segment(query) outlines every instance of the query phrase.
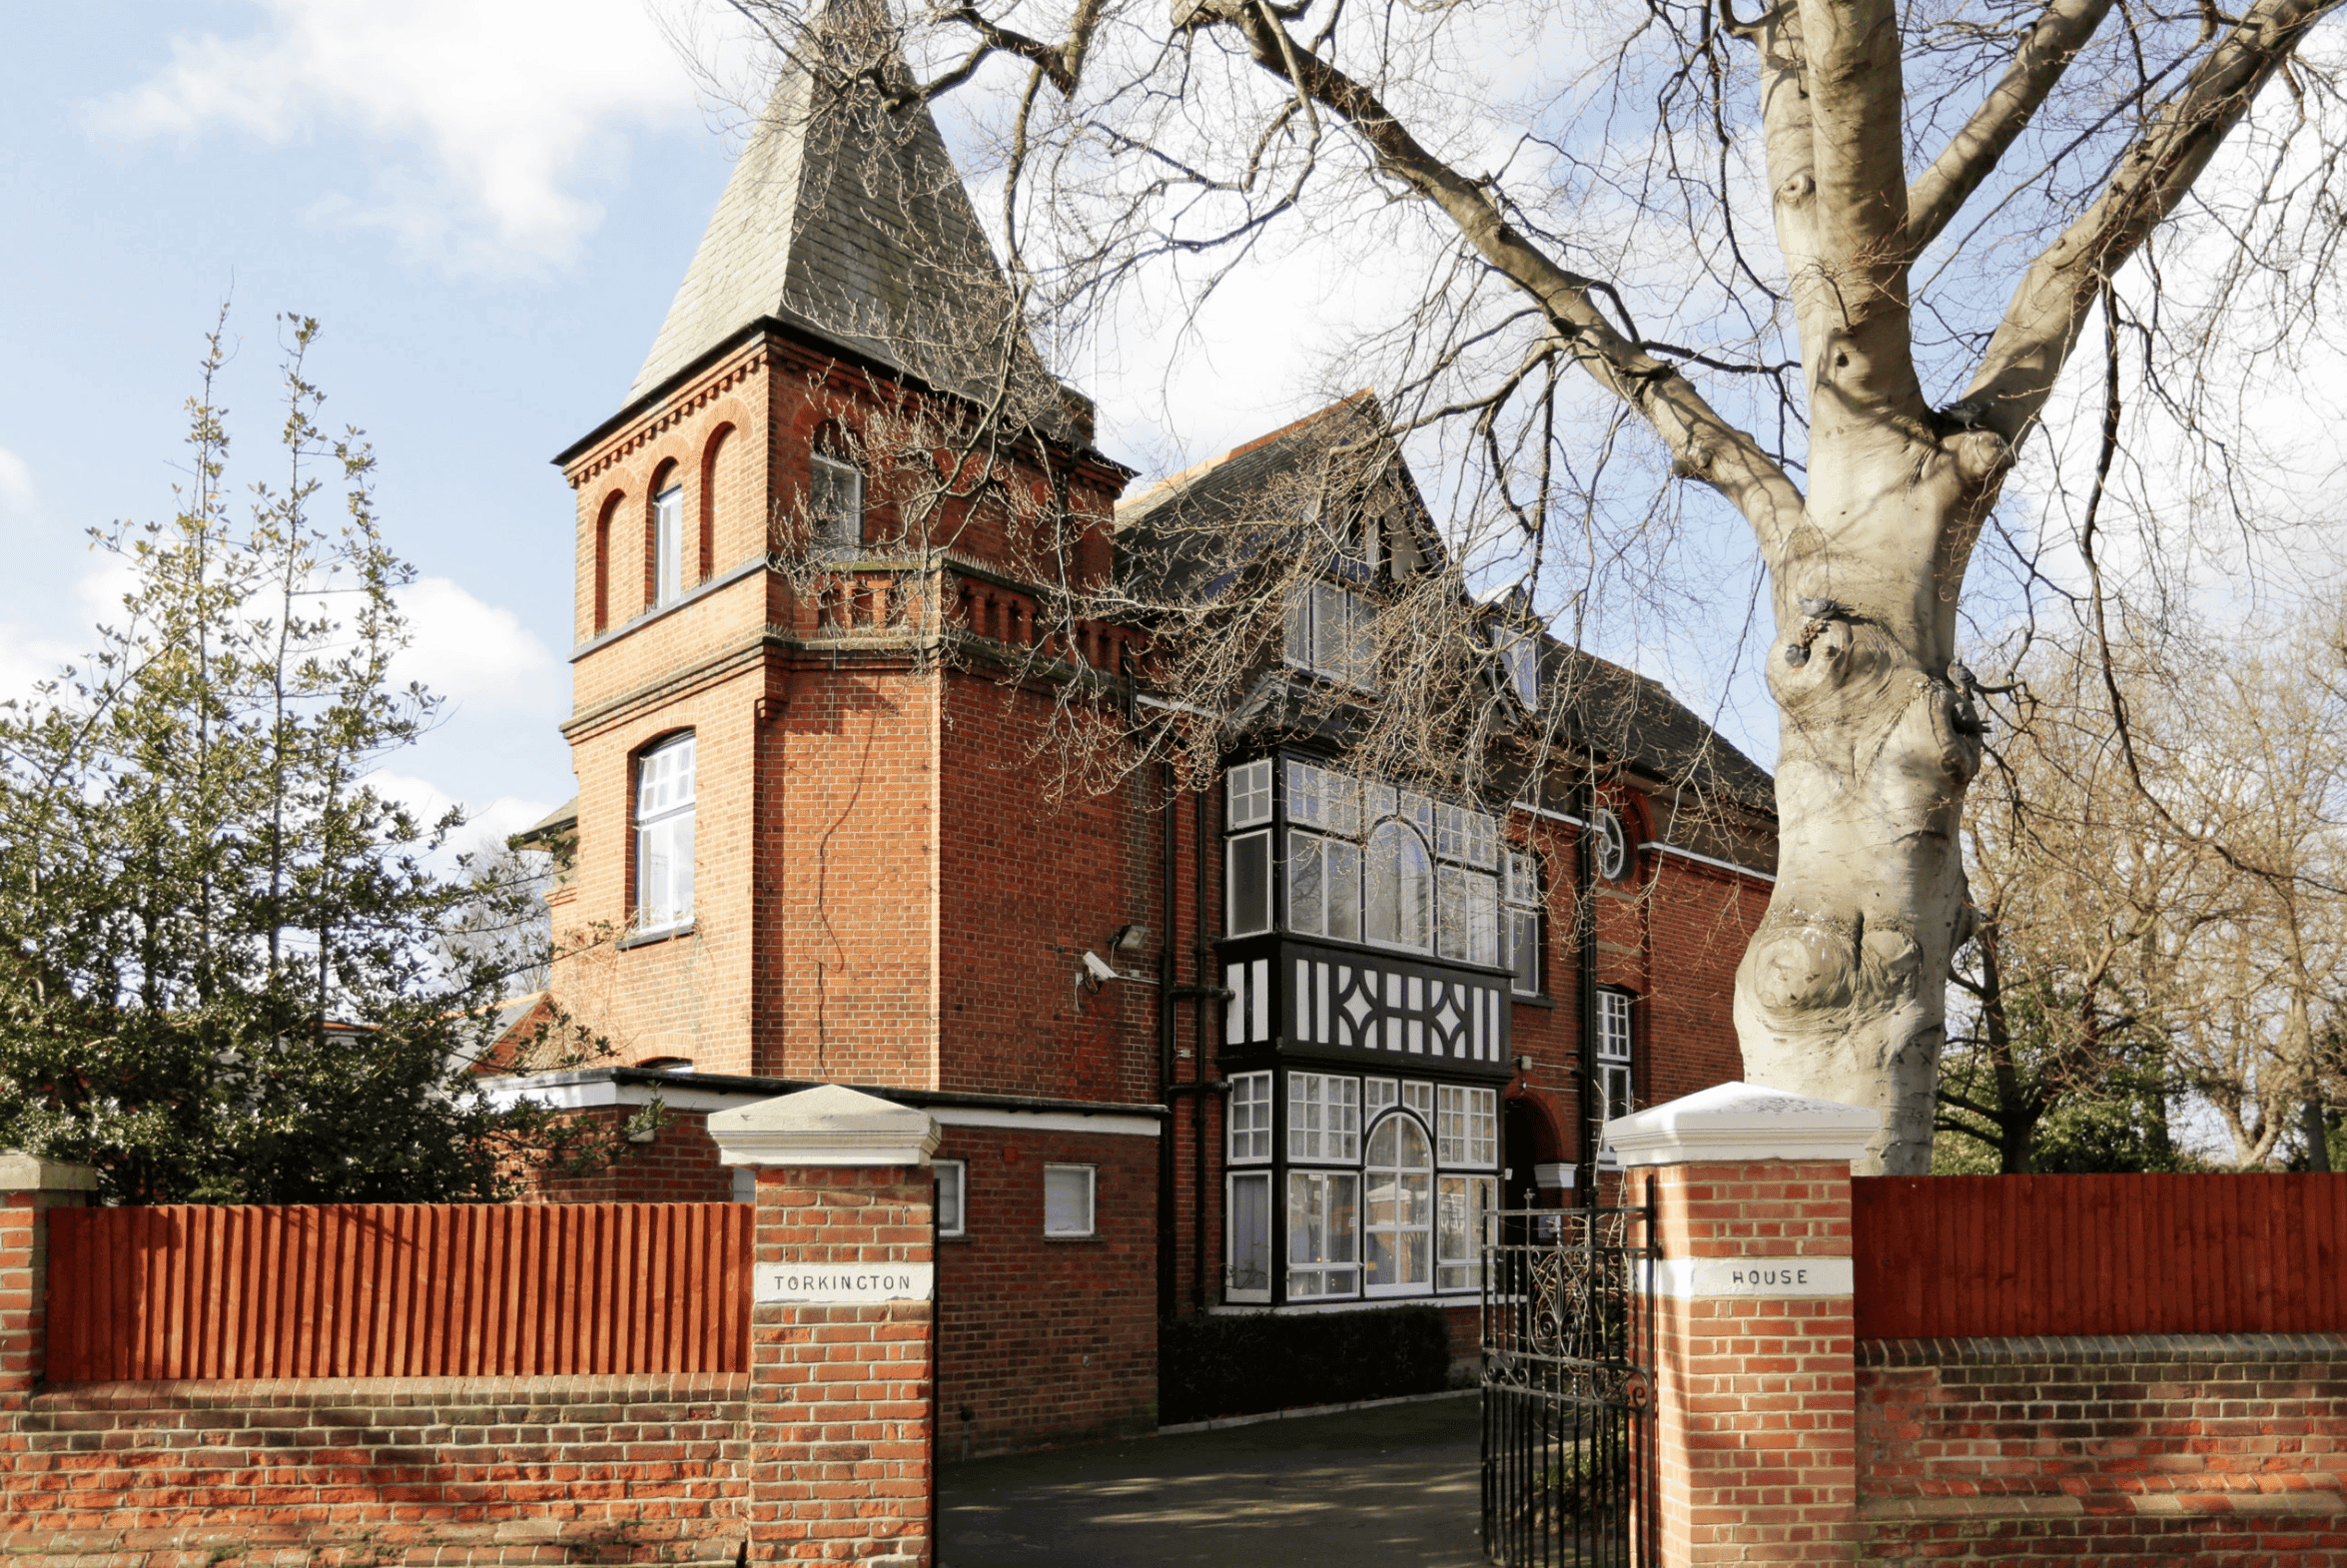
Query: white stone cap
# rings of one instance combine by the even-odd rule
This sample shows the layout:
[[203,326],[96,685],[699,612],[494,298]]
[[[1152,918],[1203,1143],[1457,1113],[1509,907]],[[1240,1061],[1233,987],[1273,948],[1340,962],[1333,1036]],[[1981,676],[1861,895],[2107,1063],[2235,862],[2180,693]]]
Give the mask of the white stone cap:
[[0,1149],[0,1191],[89,1191],[97,1188],[99,1176],[97,1170],[87,1166],[54,1161],[19,1151]]
[[1605,1141],[1625,1167],[1766,1161],[1855,1161],[1863,1158],[1882,1123],[1877,1110],[1815,1099],[1734,1081],[1605,1124]]
[[709,1114],[706,1123],[722,1164],[730,1166],[877,1167],[926,1165],[941,1139],[939,1127],[927,1113],[842,1086],[827,1085]]
[[1542,1189],[1571,1189],[1576,1186],[1577,1167],[1570,1163],[1544,1163],[1534,1165],[1535,1187]]

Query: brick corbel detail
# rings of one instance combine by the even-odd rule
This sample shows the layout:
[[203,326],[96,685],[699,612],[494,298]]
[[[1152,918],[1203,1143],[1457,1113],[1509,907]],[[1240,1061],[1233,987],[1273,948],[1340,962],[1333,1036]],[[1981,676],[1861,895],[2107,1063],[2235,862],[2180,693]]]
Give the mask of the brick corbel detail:
[[1849,1168],[1880,1124],[1874,1112],[1732,1083],[1607,1125],[1608,1140],[1626,1166],[1647,1169],[1630,1176],[1632,1192],[1654,1196],[1657,1212],[1654,1321],[1660,1562],[1670,1568],[1717,1564],[1852,1565],[1858,1561],[1856,1402]]
[[[932,1153],[941,1135],[928,1115],[834,1085],[711,1115],[708,1128],[726,1165],[753,1167],[756,1178],[750,1384],[746,1417],[748,1561],[774,1564],[854,1562],[861,1568],[932,1568],[934,1553],[935,1304]],[[895,1298],[847,1301],[776,1296],[891,1295]]]

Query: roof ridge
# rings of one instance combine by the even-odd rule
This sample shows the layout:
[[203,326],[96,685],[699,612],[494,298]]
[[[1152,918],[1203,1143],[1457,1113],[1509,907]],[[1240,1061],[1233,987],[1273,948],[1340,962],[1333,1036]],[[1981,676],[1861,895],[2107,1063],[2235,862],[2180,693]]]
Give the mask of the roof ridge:
[[1367,387],[1282,425],[1170,475],[1118,503],[1117,512],[1135,508],[1159,493],[1187,483],[1238,457],[1278,441],[1332,413],[1353,406],[1374,395],[1374,387]]

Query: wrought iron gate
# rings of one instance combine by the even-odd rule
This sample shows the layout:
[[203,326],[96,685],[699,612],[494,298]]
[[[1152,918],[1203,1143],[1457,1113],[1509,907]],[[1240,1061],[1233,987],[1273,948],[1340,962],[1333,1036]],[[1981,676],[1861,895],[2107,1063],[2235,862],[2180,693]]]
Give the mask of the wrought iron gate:
[[1487,1557],[1509,1568],[1647,1568],[1658,1559],[1652,1376],[1652,1191],[1642,1206],[1515,1210],[1496,1213],[1485,1239],[1482,1320],[1482,1534]]

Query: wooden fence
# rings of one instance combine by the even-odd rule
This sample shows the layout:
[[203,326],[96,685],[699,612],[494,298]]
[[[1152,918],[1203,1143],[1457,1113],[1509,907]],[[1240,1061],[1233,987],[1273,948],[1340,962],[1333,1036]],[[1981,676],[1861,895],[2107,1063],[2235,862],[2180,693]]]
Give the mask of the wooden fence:
[[1858,1178],[1853,1191],[1856,1332],[1860,1338],[2209,1332],[2330,1332],[2347,1330],[2347,1175],[2000,1176]]
[[751,1207],[733,1203],[601,1203],[534,1205],[164,1206],[49,1210],[47,1377],[52,1381],[747,1370]]

